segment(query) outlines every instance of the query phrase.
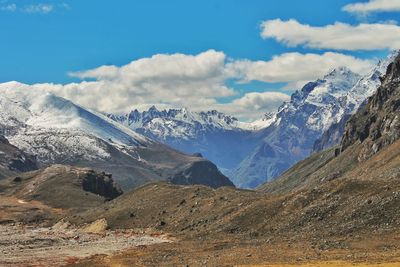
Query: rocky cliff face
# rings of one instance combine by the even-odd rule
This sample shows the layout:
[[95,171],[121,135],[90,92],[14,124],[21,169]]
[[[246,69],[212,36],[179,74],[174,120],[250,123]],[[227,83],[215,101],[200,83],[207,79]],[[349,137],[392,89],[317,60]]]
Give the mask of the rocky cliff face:
[[391,183],[398,185],[400,174],[399,170],[400,158],[400,75],[400,54],[388,67],[386,74],[382,78],[382,84],[377,90],[375,94],[368,99],[367,104],[358,110],[347,122],[340,146],[332,148],[316,153],[292,167],[273,182],[264,184],[260,189],[267,192],[274,193],[290,192],[301,189],[311,189],[324,184],[346,181],[346,183],[375,182],[379,183],[381,187]]
[[122,191],[118,185],[114,181],[111,174],[103,173],[105,172],[98,173],[93,170],[88,170],[83,173],[83,175],[79,176],[79,183],[81,183],[82,189],[88,192],[99,195],[103,197],[107,200],[110,200],[115,198],[122,194]]
[[363,147],[358,156],[358,160],[362,161],[369,158],[383,148],[395,142],[400,136],[400,54],[388,67],[386,75],[382,79],[382,84],[374,95],[369,99],[367,104],[353,116],[350,119],[345,128],[345,132],[342,140],[340,149],[342,152],[352,145],[358,143],[362,143]]
[[381,84],[380,78],[385,75],[388,65],[393,62],[400,52],[399,50],[395,50],[385,59],[379,61],[376,65],[367,75],[363,76],[349,92],[344,99],[347,107],[344,115],[338,123],[334,123],[322,136],[322,137],[315,142],[313,152],[317,152],[334,146],[340,144],[342,137],[344,133],[346,124],[351,115],[368,103],[368,98],[373,95]]

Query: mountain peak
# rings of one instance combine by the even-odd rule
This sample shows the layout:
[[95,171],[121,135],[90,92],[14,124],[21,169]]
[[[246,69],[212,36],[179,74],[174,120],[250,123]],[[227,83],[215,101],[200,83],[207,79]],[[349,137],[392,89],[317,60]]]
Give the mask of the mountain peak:
[[384,76],[383,79],[383,84],[386,84],[390,82],[394,82],[399,81],[400,75],[400,54],[397,54],[392,62],[388,65],[387,72]]
[[393,50],[390,52],[388,57],[386,58],[392,61],[393,62],[400,54],[400,49],[397,49]]
[[148,109],[148,112],[159,112],[159,110],[155,107],[157,106],[153,105]]
[[361,76],[353,71],[347,67],[343,66],[331,70],[328,74],[325,75],[323,79],[326,80],[344,80],[342,79],[349,80],[360,79]]

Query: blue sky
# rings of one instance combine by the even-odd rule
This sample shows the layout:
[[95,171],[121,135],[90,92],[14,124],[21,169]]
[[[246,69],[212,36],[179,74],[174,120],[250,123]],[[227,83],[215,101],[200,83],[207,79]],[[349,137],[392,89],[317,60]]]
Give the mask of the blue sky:
[[[296,52],[302,55],[309,53],[319,55],[329,52],[352,56],[358,60],[372,60],[386,55],[395,45],[388,47],[382,47],[378,45],[360,49],[333,46],[329,44],[313,45],[310,40],[304,42],[292,39],[297,36],[279,36],[269,33],[272,37],[263,38],[261,24],[266,21],[278,19],[285,23],[293,18],[300,24],[315,27],[323,27],[339,22],[355,27],[360,24],[374,24],[395,25],[400,18],[397,8],[390,7],[385,10],[350,12],[342,9],[347,5],[357,3],[365,4],[370,1],[330,0],[281,0],[277,1],[255,0],[148,0],[144,1],[126,0],[113,1],[99,0],[94,1],[70,0],[61,1],[29,0],[0,0],[0,82],[15,80],[25,83],[46,83],[67,84],[73,82],[101,80],[98,75],[81,75],[82,71],[95,69],[104,65],[123,66],[133,61],[159,54],[169,54],[197,55],[211,49],[224,54],[224,62],[246,60],[250,62],[271,60],[273,56]],[[256,78],[261,76],[240,73],[223,80],[223,84],[235,93],[218,93],[213,97],[206,94],[198,97],[213,98],[217,103],[229,103],[253,92],[277,92],[289,94],[296,88],[294,82],[303,83],[302,78],[291,80]],[[170,106],[180,102],[158,100],[153,98],[147,102],[141,94],[138,105],[156,104],[165,102]],[[121,108],[110,107],[111,110],[126,111],[128,103],[121,103]],[[131,107],[135,106],[133,93]],[[78,75],[68,75],[72,72],[79,72]],[[63,93],[64,98],[72,93]],[[255,78],[243,79],[244,76]],[[289,45],[288,41],[297,43]],[[398,29],[390,29],[396,33]],[[354,69],[362,68],[357,65]]]

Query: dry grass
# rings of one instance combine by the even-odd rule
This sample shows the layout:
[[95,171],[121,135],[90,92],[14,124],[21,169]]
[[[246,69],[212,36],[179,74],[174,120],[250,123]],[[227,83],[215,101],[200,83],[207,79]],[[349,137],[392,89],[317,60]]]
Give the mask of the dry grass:
[[396,262],[388,263],[359,263],[340,261],[326,261],[324,262],[303,263],[291,264],[278,264],[256,265],[239,265],[237,266],[244,267],[396,267],[400,266],[400,261]]

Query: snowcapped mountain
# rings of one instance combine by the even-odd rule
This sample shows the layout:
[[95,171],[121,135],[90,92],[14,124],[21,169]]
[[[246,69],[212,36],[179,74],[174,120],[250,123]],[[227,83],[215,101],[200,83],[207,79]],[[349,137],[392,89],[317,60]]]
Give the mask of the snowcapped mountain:
[[65,99],[56,96],[52,94],[34,90],[23,84],[15,82],[0,84],[0,104],[1,108],[0,117],[0,124],[6,132],[6,135],[11,143],[33,155],[37,155],[40,161],[45,163],[53,161],[56,157],[54,148],[58,145],[68,147],[74,155],[80,154],[82,158],[90,160],[95,158],[108,159],[110,156],[105,145],[102,145],[99,139],[105,142],[109,142],[118,147],[130,147],[148,144],[152,141],[128,129],[123,129],[123,126],[117,124],[100,114],[95,114]]
[[274,114],[270,113],[266,114],[263,118],[255,122],[249,123],[239,121],[237,118],[222,113],[215,110],[204,112],[193,112],[186,108],[179,109],[159,110],[153,105],[148,111],[140,112],[136,109],[128,114],[122,115],[107,114],[108,117],[136,131],[145,133],[152,136],[157,139],[162,140],[166,140],[172,138],[177,138],[187,140],[197,138],[199,134],[211,131],[224,130],[233,130],[237,131],[248,130],[256,130],[267,127],[272,121]]
[[267,112],[259,119],[252,122],[246,123],[244,123],[240,126],[244,129],[255,131],[258,131],[268,127],[269,126],[276,121],[276,112]]
[[255,146],[255,142],[252,139],[253,131],[266,127],[271,122],[274,115],[269,114],[264,118],[254,123],[246,123],[238,121],[235,117],[229,116],[215,110],[204,112],[193,112],[186,108],[179,109],[159,110],[153,106],[149,110],[141,112],[134,110],[128,114],[122,115],[118,115],[108,114],[107,116],[122,125],[128,127],[136,132],[190,154],[200,153],[206,158],[214,162],[224,173],[229,174],[229,169],[233,169]]
[[314,151],[321,151],[329,147],[339,144],[343,135],[346,123],[350,116],[366,103],[367,99],[375,93],[377,88],[380,86],[381,82],[380,78],[385,74],[389,64],[393,62],[400,53],[400,50],[396,50],[389,54],[387,58],[378,61],[375,67],[366,75],[361,78],[349,91],[344,98],[346,109],[345,114],[337,123],[333,123],[328,130],[326,130],[322,137],[315,142],[314,147]]
[[[286,103],[279,109],[276,122],[273,124],[283,125],[289,122],[289,127],[306,127],[311,130],[320,132],[327,130],[332,123],[338,122],[345,112],[347,107],[345,99],[350,89],[357,83],[361,76],[344,67],[341,67],[330,72],[322,79],[306,84],[301,91],[298,91],[293,94],[290,102]],[[298,124],[300,122],[305,124]]]
[[361,78],[356,84],[348,93],[346,96],[347,105],[349,108],[348,113],[355,113],[358,108],[364,103],[366,99],[373,95],[376,91],[376,89],[380,86],[381,82],[380,78],[385,75],[388,65],[394,61],[396,57],[400,54],[400,50],[396,50],[391,52],[387,58],[379,60],[375,67],[366,75]]
[[268,128],[264,129],[262,135],[263,141],[248,157],[241,162],[231,178],[238,187],[253,188],[266,181],[270,181],[299,161],[307,157],[312,151],[316,140],[333,125],[338,124],[344,116],[356,111],[361,104],[376,90],[380,73],[375,70],[384,68],[385,63],[380,62],[372,73],[363,77],[344,67],[333,70],[321,79],[306,84],[301,90],[296,92],[291,96],[291,100],[280,107],[275,120]]
[[387,66],[399,52],[395,51],[387,59],[379,61],[377,65],[366,76],[361,76],[344,67],[334,69],[322,78],[307,84],[291,96],[291,100],[280,107],[277,113],[268,113],[261,119],[252,123],[242,123],[235,118],[216,111],[200,112],[192,112],[187,109],[173,109],[160,111],[153,107],[143,113],[136,110],[124,115],[106,115],[111,119],[143,135],[161,142],[187,153],[200,153],[217,164],[234,182],[238,187],[252,188],[279,175],[294,164],[308,156],[315,149],[325,148],[337,144],[343,131],[347,119],[373,94],[380,83],[380,77],[386,70]]
[[[194,165],[203,164],[208,165],[210,172],[209,181],[203,180],[204,183],[214,186],[230,184],[229,180],[218,172],[215,166],[211,163],[198,157],[188,156],[143,136],[101,114],[86,109],[60,97],[56,96],[17,82],[0,83],[0,127],[11,144],[28,153],[36,156],[42,166],[58,163],[75,165],[96,168],[113,173],[120,184],[126,189],[137,186],[149,181],[166,180],[176,176],[176,168],[183,166],[190,168]],[[186,177],[189,182],[192,178],[201,183],[198,177]]]

